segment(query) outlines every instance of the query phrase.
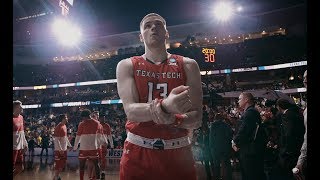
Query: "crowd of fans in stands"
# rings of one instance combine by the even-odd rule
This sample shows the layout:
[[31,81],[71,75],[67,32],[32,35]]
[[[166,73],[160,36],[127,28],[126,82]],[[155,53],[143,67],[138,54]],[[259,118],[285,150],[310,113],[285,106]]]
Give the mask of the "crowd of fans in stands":
[[[19,99],[25,103],[23,104],[46,104],[66,102],[92,101],[111,100],[119,99],[117,91],[116,83],[109,84],[105,84],[85,86],[81,86],[62,88],[50,88],[42,90],[21,90],[13,91],[13,95],[14,99]],[[262,84],[254,83],[260,80],[258,76],[256,81],[251,80],[242,85],[237,79],[237,75],[236,73],[233,75],[224,75],[218,76],[212,75],[206,76],[202,76],[202,80],[203,90],[208,92],[219,93],[233,91],[256,90],[260,89],[277,90],[281,90],[293,88],[299,88],[304,86],[299,80],[299,76],[297,81],[292,81],[284,79],[277,79],[262,81]],[[228,84],[228,76],[233,76]],[[273,76],[269,78],[278,78]],[[257,73],[252,76],[257,76]]]
[[[198,44],[184,44],[177,48],[171,48],[167,51],[171,53],[178,54],[195,59],[198,63],[201,70],[219,70],[233,68],[246,68],[248,67],[270,65],[306,60],[304,43],[305,39],[298,37],[281,36],[275,36],[246,40],[242,43],[228,44],[217,44],[211,47],[215,49],[215,63],[207,63],[202,52],[202,46]],[[115,71],[117,63],[121,60],[136,55],[140,55],[144,52],[140,50],[136,50],[136,52],[131,52],[127,54],[121,53],[110,58],[98,60],[86,61],[71,61],[52,63],[41,65],[16,64],[13,68],[14,75],[13,80],[13,85],[18,86],[57,84],[98,80],[109,79],[115,79]]]

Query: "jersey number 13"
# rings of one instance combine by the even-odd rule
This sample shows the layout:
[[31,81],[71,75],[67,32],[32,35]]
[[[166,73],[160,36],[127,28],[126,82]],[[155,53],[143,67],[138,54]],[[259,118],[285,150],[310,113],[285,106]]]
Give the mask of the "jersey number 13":
[[[166,83],[158,83],[157,85],[156,83],[156,88],[157,90],[161,90],[162,88],[162,92],[159,94],[162,98],[166,98],[168,93],[168,84]],[[154,83],[152,82],[148,82],[148,102],[151,102],[153,99],[153,93]]]

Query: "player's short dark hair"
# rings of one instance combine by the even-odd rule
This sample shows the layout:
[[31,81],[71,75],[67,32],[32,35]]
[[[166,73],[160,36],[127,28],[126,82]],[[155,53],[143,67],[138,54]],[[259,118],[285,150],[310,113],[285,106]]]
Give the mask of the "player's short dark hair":
[[89,109],[85,109],[81,111],[80,116],[80,117],[85,118],[90,117],[91,113],[91,111]]
[[16,101],[13,101],[13,108],[14,108],[19,105],[22,105],[22,102],[18,100],[14,100]]
[[65,117],[66,119],[66,114],[61,114],[57,117],[58,121],[59,122],[61,122]]
[[96,114],[100,114],[99,111],[94,111],[91,113]]
[[152,16],[156,16],[160,18],[161,22],[165,25],[163,26],[166,26],[166,22],[164,18],[158,14],[156,13],[150,13],[146,15],[145,15],[141,21],[140,24],[140,29],[142,26],[142,24],[145,19]]

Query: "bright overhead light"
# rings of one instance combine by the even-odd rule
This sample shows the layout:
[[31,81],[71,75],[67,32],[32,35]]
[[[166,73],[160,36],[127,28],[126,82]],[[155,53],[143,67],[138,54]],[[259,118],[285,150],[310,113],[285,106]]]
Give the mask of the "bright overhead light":
[[233,8],[231,4],[227,2],[220,2],[220,3],[216,5],[214,9],[214,13],[217,19],[221,21],[227,21],[231,16],[233,12]]
[[80,30],[76,25],[72,24],[67,21],[63,19],[56,19],[53,24],[52,27],[53,32],[60,42],[64,45],[69,46],[73,46],[79,43],[80,40],[82,35]]

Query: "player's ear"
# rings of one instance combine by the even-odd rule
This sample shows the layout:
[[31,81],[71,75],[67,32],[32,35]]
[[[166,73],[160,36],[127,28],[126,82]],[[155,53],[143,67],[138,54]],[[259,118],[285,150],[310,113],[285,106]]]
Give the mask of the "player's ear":
[[166,30],[165,38],[168,39],[169,39],[169,32]]
[[144,42],[144,40],[142,34],[139,34],[140,41],[143,42]]

